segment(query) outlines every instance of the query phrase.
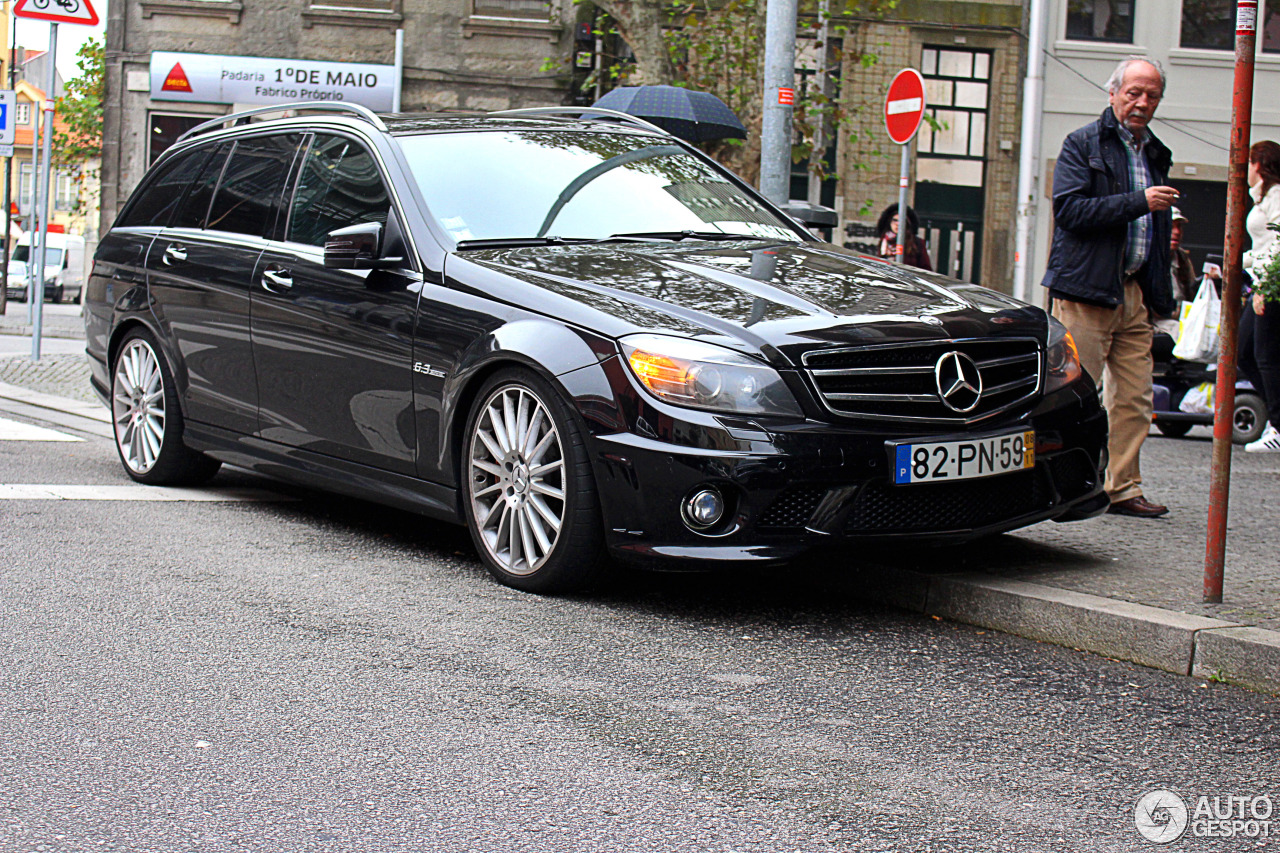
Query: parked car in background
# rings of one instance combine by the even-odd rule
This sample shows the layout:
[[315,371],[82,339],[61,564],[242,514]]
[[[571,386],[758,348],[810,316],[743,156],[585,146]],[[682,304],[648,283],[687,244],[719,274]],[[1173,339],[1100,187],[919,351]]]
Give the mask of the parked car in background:
[[[83,236],[54,232],[46,234],[44,281],[44,300],[58,303],[68,300],[77,301],[81,299],[85,280],[86,262],[86,244]],[[15,245],[9,260],[7,290],[7,297],[12,300],[26,300],[34,275],[34,243],[36,235],[29,231],[23,233]]]
[[462,116],[377,116],[357,106],[298,106],[296,116],[255,121],[278,107],[225,117],[191,130],[153,166],[99,246],[88,288],[86,324],[93,387],[112,409],[118,453],[130,478],[154,484],[199,483],[224,463],[466,524],[491,574],[517,588],[550,593],[583,585],[613,556],[671,565],[787,561],[830,542],[947,541],[1102,513],[1106,426],[1094,384],[1081,370],[1070,335],[1041,310],[987,289],[882,262],[821,242],[695,148],[626,115],[566,116],[563,109]]

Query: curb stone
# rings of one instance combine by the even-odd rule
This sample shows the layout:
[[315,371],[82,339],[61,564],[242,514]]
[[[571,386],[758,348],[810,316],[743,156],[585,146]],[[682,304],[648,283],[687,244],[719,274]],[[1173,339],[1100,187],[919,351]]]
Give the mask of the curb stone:
[[[1226,682],[1280,696],[1280,632],[1022,581],[1005,579],[979,573],[933,574],[878,565],[873,582],[863,578],[856,589],[895,607],[1094,653],[1182,675]],[[0,398],[109,424],[110,417],[104,407],[0,383]]]
[[1280,632],[1251,627],[1234,627],[1207,631],[1197,635],[1196,649],[1191,674],[1196,677],[1242,684],[1260,691],[1280,695]]
[[882,566],[872,594],[886,603],[909,610],[1136,663],[1180,675],[1223,681],[1280,696],[1280,632],[1037,584],[974,573],[934,575]]

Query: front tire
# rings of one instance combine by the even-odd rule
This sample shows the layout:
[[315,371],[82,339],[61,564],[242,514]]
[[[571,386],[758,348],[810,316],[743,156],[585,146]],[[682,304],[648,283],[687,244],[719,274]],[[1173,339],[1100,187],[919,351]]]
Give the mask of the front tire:
[[195,485],[206,481],[218,471],[220,463],[185,446],[182,441],[184,424],[172,376],[153,337],[145,330],[136,329],[126,334],[114,362],[112,373],[112,402],[113,430],[117,449],[127,474],[136,481],[151,485]]
[[594,579],[603,561],[603,534],[598,498],[582,432],[568,405],[551,385],[529,370],[513,369],[498,373],[484,384],[468,420],[462,461],[463,501],[468,527],[486,568],[500,583],[534,593],[560,593],[582,588]]

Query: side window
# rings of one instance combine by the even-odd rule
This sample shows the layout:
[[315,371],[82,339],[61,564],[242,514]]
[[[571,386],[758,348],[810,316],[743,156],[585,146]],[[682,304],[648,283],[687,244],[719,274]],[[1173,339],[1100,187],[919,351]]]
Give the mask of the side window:
[[187,196],[171,222],[170,227],[179,228],[203,228],[213,195],[231,147],[231,143],[225,143],[214,150],[213,155],[208,158],[200,175],[195,179]]
[[171,215],[183,198],[186,189],[199,175],[210,151],[209,147],[179,155],[166,163],[140,188],[136,190],[117,222],[115,227],[144,226],[167,226]]
[[369,222],[386,224],[390,207],[389,197],[374,158],[360,143],[344,137],[317,135],[304,159],[292,205],[287,236],[288,241],[322,247],[328,232],[350,225]]
[[207,228],[264,237],[274,224],[277,205],[300,139],[297,135],[255,137],[237,141],[210,209]]

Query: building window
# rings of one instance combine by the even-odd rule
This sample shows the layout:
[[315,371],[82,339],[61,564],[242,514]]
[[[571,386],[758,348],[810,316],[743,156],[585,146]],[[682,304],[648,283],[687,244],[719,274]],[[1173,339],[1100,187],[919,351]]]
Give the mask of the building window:
[[77,205],[79,194],[79,181],[74,173],[62,171],[57,171],[54,180],[55,185],[54,194],[54,210],[59,211],[72,211]]
[[17,124],[26,126],[31,124],[31,102],[19,102],[16,106],[16,116],[15,120]]
[[161,153],[174,144],[182,134],[202,123],[216,117],[207,115],[151,113],[149,123],[148,146],[148,163],[154,163]]
[[[1183,0],[1180,45],[1185,48],[1219,49],[1233,51],[1235,46],[1236,0]],[[1271,0],[1262,11],[1262,24],[1259,28],[1260,47],[1265,52],[1280,52],[1280,0]]]
[[319,11],[332,11],[336,10],[357,11],[393,12],[398,11],[395,0],[331,0],[331,2],[321,2],[316,1],[309,4],[312,10]]
[[25,215],[30,213],[33,202],[34,178],[33,165],[29,162],[20,164],[18,201],[20,212]]
[[1067,9],[1066,38],[1076,40],[1133,43],[1133,5],[1136,0],[1068,0]]
[[1233,50],[1235,41],[1235,0],[1184,0],[1182,4],[1180,45],[1185,48],[1197,48]]
[[480,17],[505,18],[511,18],[546,21],[550,19],[551,11],[550,4],[544,0],[473,0],[472,7],[472,15]]
[[926,47],[923,51],[921,71],[924,78],[929,113],[943,127],[936,131],[925,121],[919,130],[917,172],[918,180],[933,180],[952,185],[979,186],[983,184],[991,55],[987,52]]

